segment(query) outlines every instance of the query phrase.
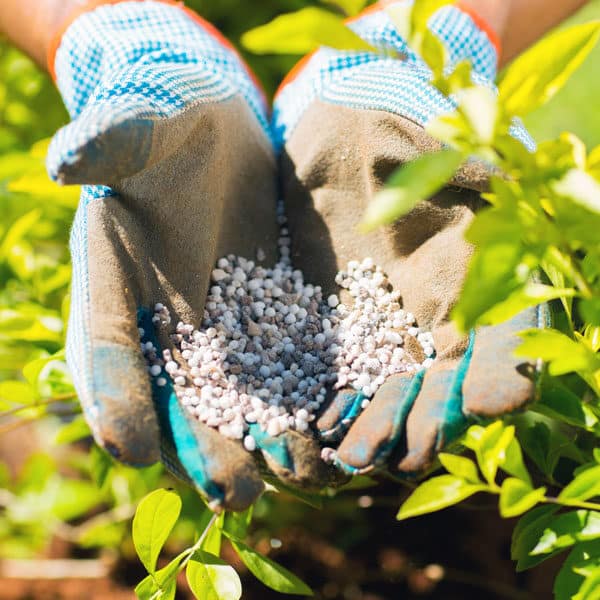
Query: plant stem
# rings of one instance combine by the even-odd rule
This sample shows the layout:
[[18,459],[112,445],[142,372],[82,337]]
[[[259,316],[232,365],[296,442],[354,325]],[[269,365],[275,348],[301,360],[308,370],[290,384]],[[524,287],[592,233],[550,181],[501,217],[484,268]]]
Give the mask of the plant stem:
[[545,497],[544,501],[548,503],[556,504],[560,506],[565,506],[570,507],[587,509],[591,510],[600,511],[600,504],[590,502],[574,500],[569,499],[563,500],[553,497]]
[[199,550],[210,530],[216,521],[218,516],[215,512],[210,520],[205,529],[195,544],[189,550],[189,554],[182,561],[179,566],[178,573],[182,571],[196,551]]
[[41,400],[33,404],[23,404],[2,412],[0,414],[0,418],[7,417],[29,409],[33,409],[50,405],[55,404],[69,402],[77,398],[77,394],[73,393],[65,394]]
[[[180,563],[176,572],[170,578],[163,582],[163,586],[169,582],[174,577],[176,578],[180,572],[182,572],[197,550],[199,550],[210,530],[218,517],[218,516],[215,512],[200,537],[193,546],[184,551],[185,556]],[[162,596],[163,590],[159,589],[149,600],[157,600]]]

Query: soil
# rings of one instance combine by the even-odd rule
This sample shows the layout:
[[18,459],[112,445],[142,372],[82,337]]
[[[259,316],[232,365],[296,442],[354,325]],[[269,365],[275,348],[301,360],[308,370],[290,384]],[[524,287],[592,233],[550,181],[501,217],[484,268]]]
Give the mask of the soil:
[[[312,586],[317,600],[410,600],[414,599],[449,600],[543,600],[552,598],[552,582],[561,563],[561,556],[527,572],[516,574],[509,550],[514,522],[500,519],[492,498],[481,496],[459,507],[405,522],[395,521],[395,514],[400,503],[397,484],[389,483],[377,488],[377,495],[368,495],[371,490],[353,492],[328,502],[323,510],[312,509],[294,501],[278,498],[278,509],[270,512],[280,522],[269,521],[269,534],[258,519],[250,541],[252,545],[288,568]],[[117,600],[134,598],[133,588],[145,575],[139,563],[122,560],[113,566],[110,576],[100,579],[29,580],[6,578],[0,584],[0,599],[5,600]],[[222,556],[237,569],[242,578],[244,600],[282,600],[283,596],[268,589],[250,575],[228,546],[224,546]],[[178,588],[177,599],[192,598],[182,577]],[[63,548],[59,553],[69,552]]]

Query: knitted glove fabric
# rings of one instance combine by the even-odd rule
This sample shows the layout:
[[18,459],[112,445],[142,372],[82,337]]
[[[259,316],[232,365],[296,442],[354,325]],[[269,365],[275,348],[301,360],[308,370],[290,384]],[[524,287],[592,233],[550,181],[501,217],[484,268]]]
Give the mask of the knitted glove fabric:
[[[98,6],[77,16],[67,27],[50,62],[73,122],[55,134],[46,164],[52,178],[64,184],[85,184],[70,237],[73,262],[72,302],[67,341],[67,357],[84,411],[96,440],[119,460],[135,465],[151,464],[161,458],[168,468],[197,487],[214,504],[240,511],[254,501],[264,487],[255,460],[236,442],[201,424],[179,405],[170,383],[161,389],[151,382],[140,346],[140,326],[144,331],[143,343],[151,342],[158,348],[172,347],[167,335],[156,338],[151,321],[152,308],[157,301],[169,307],[173,320],[201,324],[211,270],[217,258],[231,253],[253,258],[261,247],[269,264],[275,261],[277,232],[275,213],[275,163],[264,101],[250,73],[231,46],[207,23],[180,6],[158,1],[129,1]],[[275,450],[265,441],[270,467],[292,482],[319,480],[311,465],[323,470],[316,442],[301,436],[281,438]]]
[[[544,310],[528,310],[501,326],[482,328],[465,337],[458,334],[448,317],[459,295],[472,251],[463,236],[476,210],[484,204],[478,193],[485,188],[489,174],[485,165],[469,162],[458,172],[451,187],[430,200],[419,204],[411,213],[391,226],[366,236],[355,231],[371,199],[398,166],[442,146],[423,131],[430,120],[455,108],[455,101],[432,87],[430,70],[406,44],[380,5],[350,23],[350,27],[373,46],[407,57],[401,60],[367,52],[342,52],[323,47],[302,62],[283,85],[276,98],[273,125],[281,157],[282,178],[293,244],[292,257],[308,278],[322,284],[327,293],[340,292],[332,286],[336,272],[350,261],[370,257],[386,271],[393,286],[401,293],[405,308],[415,315],[419,326],[433,333],[437,354],[435,363],[428,371],[393,376],[380,388],[365,411],[361,413],[362,395],[352,390],[340,391],[317,422],[323,440],[330,445],[342,438],[335,461],[346,473],[366,473],[382,467],[404,475],[422,472],[432,463],[435,453],[461,434],[473,419],[489,418],[519,409],[535,396],[535,384],[511,353],[518,343],[515,333],[529,327],[541,326],[545,321]],[[498,54],[493,34],[485,31],[479,18],[458,6],[446,6],[433,15],[428,27],[445,43],[452,65],[468,58],[473,64],[473,81],[493,88]],[[511,133],[527,147],[535,145],[525,130],[516,123]],[[421,362],[424,358],[409,343],[404,349]]]

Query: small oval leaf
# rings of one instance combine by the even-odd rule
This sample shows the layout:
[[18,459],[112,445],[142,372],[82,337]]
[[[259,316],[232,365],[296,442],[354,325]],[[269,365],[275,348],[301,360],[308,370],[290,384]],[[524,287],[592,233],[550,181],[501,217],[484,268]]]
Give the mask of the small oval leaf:
[[501,517],[510,518],[523,514],[538,504],[544,497],[546,492],[546,488],[533,489],[529,484],[519,479],[510,477],[506,479],[502,485],[499,504]]
[[388,181],[386,187],[375,196],[368,206],[361,225],[362,229],[368,231],[381,225],[388,224],[408,213],[421,201],[428,199],[439,191],[453,176],[463,161],[463,155],[455,150],[448,149],[437,152],[424,154],[418,158],[404,165],[394,172]]
[[133,521],[132,534],[135,547],[139,557],[149,573],[155,573],[156,563],[160,552],[179,516],[181,509],[181,500],[175,492],[163,489],[159,489],[149,494],[139,503]]
[[560,500],[567,500],[571,499],[580,501],[584,501],[597,495],[600,495],[600,466],[595,466],[580,473],[563,489],[558,498]]
[[194,558],[188,563],[186,570],[186,577],[191,590],[199,600],[239,600],[242,593],[242,588],[239,576],[231,566],[216,556],[207,552],[199,551],[194,554]]
[[449,473],[467,481],[471,483],[482,483],[475,463],[471,460],[465,457],[444,453],[440,453],[438,457],[441,463]]
[[487,486],[471,484],[454,475],[442,475],[426,481],[417,488],[399,510],[397,519],[401,520],[433,512],[454,505],[480,491],[485,491]]
[[242,561],[253,574],[262,582],[267,586],[281,593],[312,596],[313,592],[307,585],[296,576],[280,565],[255,551],[238,540],[230,538],[233,546]]
[[516,59],[507,70],[499,86],[500,96],[508,113],[523,115],[549,101],[565,84],[570,77],[586,58],[597,43],[600,32],[600,22],[596,21],[563,29],[546,37]]

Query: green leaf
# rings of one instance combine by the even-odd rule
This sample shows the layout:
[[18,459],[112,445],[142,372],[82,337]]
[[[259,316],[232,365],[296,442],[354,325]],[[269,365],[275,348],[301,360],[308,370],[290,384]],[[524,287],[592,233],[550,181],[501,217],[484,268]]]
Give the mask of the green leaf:
[[553,191],[560,196],[571,200],[580,206],[594,213],[600,213],[600,183],[591,175],[581,169],[570,169],[559,181],[555,182],[552,186]]
[[535,411],[574,426],[579,427],[591,431],[595,431],[598,427],[599,420],[596,416],[591,408],[586,404],[575,394],[555,378],[544,378],[542,388],[540,401],[531,408]]
[[[225,514],[223,511],[216,521],[209,529],[201,546],[201,550],[202,550],[214,555],[219,556],[221,550],[222,532]],[[202,528],[205,530],[208,523]]]
[[224,520],[223,529],[228,533],[239,539],[243,539],[247,536],[248,528],[252,520],[253,506],[252,506],[245,511],[239,512],[228,511],[225,513]]
[[17,340],[21,343],[25,341],[32,342],[43,342],[51,344],[58,344],[62,342],[63,324],[62,320],[56,311],[49,310],[38,304],[20,304],[7,308],[0,307],[0,340]]
[[502,470],[511,475],[521,480],[531,487],[532,487],[532,483],[530,475],[524,463],[520,443],[515,436],[508,445],[505,452],[505,458],[501,466]]
[[269,23],[246,32],[241,38],[242,45],[248,50],[257,54],[305,54],[311,52],[322,45],[341,50],[351,50],[376,51],[371,46],[346,26],[342,17],[320,8],[314,7],[307,7],[295,12],[278,16]]
[[549,505],[542,505],[533,509],[520,518],[513,530],[511,541],[511,547],[510,551],[512,560],[516,560],[524,556],[528,556],[531,550],[535,546],[539,536],[546,524],[549,523],[553,515],[559,510],[559,506]]
[[478,492],[488,490],[487,486],[471,484],[454,475],[442,475],[428,480],[421,484],[404,503],[397,514],[397,519],[402,520],[437,511],[456,504]]
[[242,561],[254,576],[270,588],[282,593],[312,596],[313,594],[312,590],[296,576],[280,565],[268,558],[258,553],[240,541],[232,538],[228,535],[235,550]]
[[102,488],[110,471],[114,465],[113,461],[109,454],[95,444],[91,449],[90,456],[91,461],[90,472],[94,482],[98,488]]
[[504,300],[499,302],[480,316],[478,320],[478,325],[495,325],[503,322],[515,316],[524,310],[531,307],[557,299],[572,298],[577,294],[576,290],[572,288],[559,288],[538,283],[532,282],[528,282],[523,287],[519,288],[513,292]]
[[465,117],[470,126],[472,134],[478,144],[485,145],[491,145],[494,139],[499,113],[498,98],[494,91],[487,87],[479,86],[472,86],[457,92],[457,100],[459,103],[459,110]]
[[[176,580],[171,581],[163,587],[161,587],[157,584],[152,575],[149,575],[137,585],[134,591],[137,597],[141,600],[174,600],[176,592]],[[155,595],[159,592],[163,592],[159,596]]]
[[497,241],[478,247],[470,262],[462,294],[452,312],[452,318],[460,331],[467,332],[475,326],[483,315],[505,300],[526,282],[521,280],[528,278],[528,271],[523,278],[519,273],[523,266],[523,249],[519,242],[519,238],[503,241],[500,237]]
[[[517,560],[516,570],[519,572],[529,569],[546,560],[547,556],[531,556],[530,552],[537,544],[546,526],[551,520],[553,515],[559,508],[555,506],[539,506],[524,515],[517,525],[518,531],[517,535],[517,528],[513,534],[513,542],[511,548],[511,555],[513,560]],[[520,522],[524,520],[524,525],[519,529]]]
[[61,520],[66,521],[84,516],[104,500],[102,496],[95,485],[87,481],[72,479],[65,479],[57,486],[56,493],[52,501],[51,510],[54,515]]
[[181,500],[175,492],[163,489],[159,489],[150,493],[139,503],[133,521],[133,540],[138,556],[149,573],[155,573],[156,563],[161,550],[176,522],[181,510]]
[[62,426],[57,433],[54,440],[56,444],[69,444],[91,436],[91,432],[83,415],[78,415],[69,423]]
[[481,480],[475,464],[473,461],[465,457],[444,453],[440,453],[438,457],[441,463],[448,472],[471,483],[481,483]]
[[377,193],[367,208],[366,213],[361,224],[361,230],[369,231],[381,225],[388,224],[392,222],[411,211],[420,201],[428,199],[435,194],[451,179],[463,160],[463,155],[455,150],[448,149],[438,152],[425,154],[401,167],[390,178],[384,190]]
[[128,528],[124,522],[114,522],[110,523],[102,522],[97,525],[87,526],[83,529],[77,539],[77,543],[85,548],[91,548],[95,547],[102,548],[118,548],[125,537],[127,533]]
[[529,554],[533,555],[546,554],[561,550],[582,541],[589,541],[600,538],[600,512],[585,510],[578,510],[560,514],[549,523],[544,530],[543,534],[536,545]]
[[442,79],[444,75],[444,69],[447,59],[447,50],[436,34],[426,29],[422,34],[422,40],[419,49],[419,54],[431,69],[435,77]]
[[529,50],[519,56],[506,71],[499,86],[500,97],[508,113],[523,115],[545,104],[559,91],[596,45],[600,32],[600,22],[592,22],[563,29],[544,38]]
[[600,600],[600,566],[598,566],[587,575],[582,585],[577,594],[573,596],[573,600]]
[[486,427],[473,426],[469,429],[464,439],[463,443],[475,452],[478,460],[479,467],[484,476],[489,483],[493,484],[495,480],[498,468],[503,465],[506,460],[507,452],[514,439],[515,431],[514,426],[505,426],[501,421],[497,421]]
[[547,423],[543,420],[536,419],[534,414],[528,415],[533,422],[527,428],[520,428],[519,435],[525,451],[538,467],[550,480],[554,480],[554,471],[561,458],[567,458],[577,463],[582,464],[586,462],[586,456],[578,447],[576,443],[552,423]]
[[[595,568],[600,566],[600,539],[592,542],[577,544],[564,562],[560,570],[555,579],[554,586],[554,590],[555,600],[572,600],[585,582],[585,578],[590,574],[587,571],[590,567]],[[585,575],[580,574],[585,569]]]
[[414,3],[411,14],[411,24],[412,36],[411,43],[414,43],[414,37],[426,31],[430,20],[440,9],[447,5],[454,4],[454,0],[420,0]]
[[510,518],[521,515],[531,509],[544,499],[546,488],[539,488],[534,490],[531,486],[519,479],[510,477],[506,479],[502,485],[500,494],[499,507],[501,516],[505,518]]
[[44,369],[51,363],[55,361],[61,362],[65,362],[65,353],[64,349],[52,355],[39,358],[30,362],[23,367],[23,374],[25,378],[35,389],[39,384],[39,379]]
[[148,575],[135,587],[134,592],[139,600],[150,600],[154,594],[158,591],[158,587],[155,582],[152,576]]
[[575,371],[594,371],[600,368],[600,361],[594,352],[581,343],[576,342],[561,332],[551,329],[531,329],[518,334],[525,340],[515,351],[515,355],[533,358],[539,358],[549,363],[549,373],[556,376]]
[[596,326],[600,325],[600,298],[591,298],[587,299],[583,299],[579,304],[578,307],[582,317],[585,322],[590,325]]
[[348,16],[351,17],[359,14],[363,9],[369,2],[369,0],[320,0],[324,3],[338,7]]
[[184,551],[173,559],[164,567],[154,573],[150,574],[136,586],[135,592],[138,597],[144,600],[159,600],[174,600],[176,592],[177,582],[177,576],[180,564],[187,551]]
[[206,552],[199,551],[194,554],[194,558],[188,562],[186,570],[186,577],[191,590],[196,598],[200,600],[237,600],[241,597],[242,589],[241,583],[238,575],[232,567],[218,557]]
[[42,213],[40,209],[35,209],[20,217],[12,224],[0,246],[0,258],[4,258],[8,256],[14,246],[18,245],[30,231],[40,220]]
[[595,466],[585,470],[577,475],[574,480],[567,485],[558,496],[559,501],[573,500],[584,501],[595,496],[600,495],[600,466]]
[[0,400],[5,400],[17,404],[34,404],[38,396],[35,390],[25,382],[14,380],[8,381],[0,381]]
[[33,491],[40,492],[49,479],[58,469],[58,467],[52,457],[46,454],[40,452],[32,455],[27,459],[19,475],[19,481],[17,489],[21,495],[25,491]]

